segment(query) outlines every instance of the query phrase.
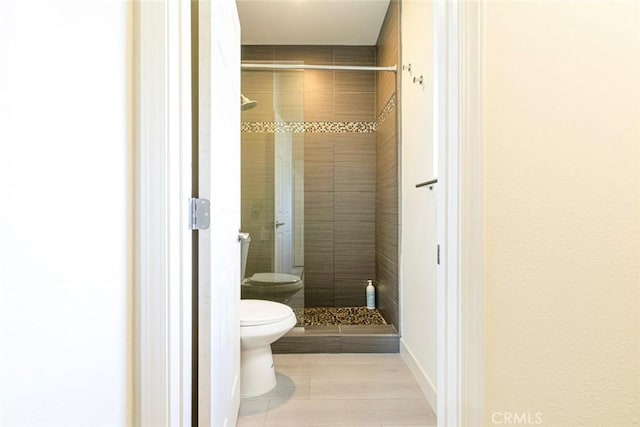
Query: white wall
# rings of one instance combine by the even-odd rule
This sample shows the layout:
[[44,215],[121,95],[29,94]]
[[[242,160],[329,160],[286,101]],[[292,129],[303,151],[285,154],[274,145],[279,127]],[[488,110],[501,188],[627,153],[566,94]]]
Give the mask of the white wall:
[[487,426],[502,423],[501,412],[530,413],[534,422],[539,411],[543,426],[640,426],[640,2],[616,2],[603,0],[587,2],[486,2],[486,310],[486,378]]
[[[401,106],[402,123],[401,132],[401,188],[401,306],[402,310],[401,327],[401,351],[411,367],[432,407],[436,408],[436,381],[437,377],[436,356],[437,329],[436,324],[436,196],[437,187],[432,191],[425,187],[417,189],[414,185],[434,178],[433,122],[432,55],[432,26],[424,23],[432,23],[432,3],[428,1],[410,0],[401,3],[401,44],[403,64],[411,64],[413,72],[402,71]],[[413,82],[413,77],[423,76],[423,86]]]
[[131,423],[131,288],[131,182],[130,49],[131,43],[130,6],[121,1],[0,1],[0,426],[123,426]]

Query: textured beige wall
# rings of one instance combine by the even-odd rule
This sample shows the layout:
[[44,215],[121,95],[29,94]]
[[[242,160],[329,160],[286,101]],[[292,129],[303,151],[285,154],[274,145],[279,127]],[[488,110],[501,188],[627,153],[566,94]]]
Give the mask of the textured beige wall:
[[528,421],[546,426],[640,426],[640,3],[603,1],[579,2],[488,2],[486,10],[486,181],[487,425],[504,425],[504,412],[530,415]]

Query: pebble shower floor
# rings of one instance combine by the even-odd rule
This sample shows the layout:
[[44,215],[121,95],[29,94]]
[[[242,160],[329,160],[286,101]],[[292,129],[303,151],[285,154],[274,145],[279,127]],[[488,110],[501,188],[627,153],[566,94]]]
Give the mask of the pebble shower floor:
[[297,319],[297,326],[345,325],[385,325],[387,324],[382,316],[377,309],[371,310],[364,307],[321,307],[315,308],[293,309]]

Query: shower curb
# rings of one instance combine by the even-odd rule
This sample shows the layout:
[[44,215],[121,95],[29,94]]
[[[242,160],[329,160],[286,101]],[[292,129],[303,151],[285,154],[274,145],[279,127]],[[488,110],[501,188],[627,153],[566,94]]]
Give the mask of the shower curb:
[[272,350],[274,354],[326,353],[399,353],[399,342],[400,336],[392,325],[337,325],[330,326],[295,328],[284,336],[272,344]]

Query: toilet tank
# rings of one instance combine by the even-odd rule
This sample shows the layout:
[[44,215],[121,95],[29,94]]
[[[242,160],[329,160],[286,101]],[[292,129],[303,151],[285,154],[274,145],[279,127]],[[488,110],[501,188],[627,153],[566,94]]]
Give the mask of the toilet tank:
[[246,266],[248,254],[249,247],[251,240],[249,233],[239,233],[239,237],[241,245],[241,281],[245,278]]

